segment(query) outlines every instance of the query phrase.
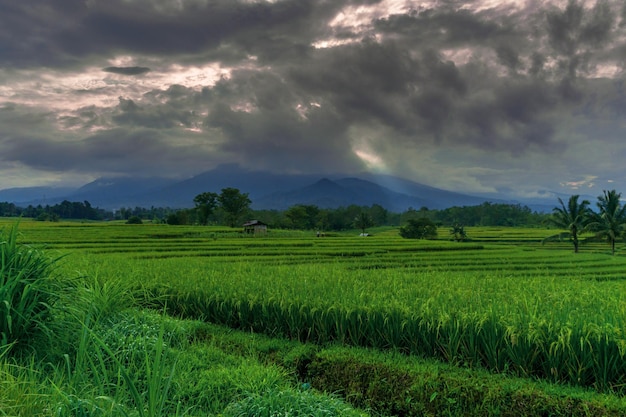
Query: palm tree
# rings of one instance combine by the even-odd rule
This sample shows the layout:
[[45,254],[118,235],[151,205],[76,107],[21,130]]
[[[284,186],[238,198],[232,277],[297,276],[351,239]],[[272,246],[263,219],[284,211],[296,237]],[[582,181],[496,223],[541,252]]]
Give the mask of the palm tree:
[[450,230],[450,234],[453,235],[453,239],[457,242],[462,242],[466,240],[467,238],[467,233],[464,228],[464,225],[461,224],[457,222],[452,225],[452,226]]
[[560,229],[567,229],[568,232],[558,234],[544,239],[544,243],[550,240],[562,239],[564,237],[568,237],[574,246],[574,252],[577,253],[579,248],[579,235],[587,230],[587,226],[592,213],[589,208],[590,202],[585,200],[578,202],[579,195],[571,195],[566,206],[560,197],[558,199],[560,206],[553,209],[552,217],[549,218],[549,222]]
[[608,191],[604,190],[603,195],[598,197],[597,205],[599,212],[594,214],[591,222],[589,225],[590,229],[596,232],[596,237],[606,238],[611,245],[612,250],[612,254],[615,254],[615,242],[623,235],[626,222],[626,206],[621,204],[620,200],[621,194],[614,190]]

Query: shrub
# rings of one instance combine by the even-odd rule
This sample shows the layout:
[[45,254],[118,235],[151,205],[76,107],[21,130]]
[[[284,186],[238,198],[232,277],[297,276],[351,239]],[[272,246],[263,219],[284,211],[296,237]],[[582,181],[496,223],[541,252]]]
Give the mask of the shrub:
[[131,216],[126,222],[126,224],[143,224],[143,222],[141,218],[137,216]]
[[437,237],[437,227],[430,219],[426,218],[420,218],[416,219],[409,219],[407,225],[400,228],[399,234],[404,238],[417,239],[433,239]]

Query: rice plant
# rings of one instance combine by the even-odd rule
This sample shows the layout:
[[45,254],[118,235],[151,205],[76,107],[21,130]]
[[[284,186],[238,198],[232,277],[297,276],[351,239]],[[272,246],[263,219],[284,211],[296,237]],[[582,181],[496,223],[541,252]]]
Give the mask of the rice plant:
[[626,263],[624,256],[609,256],[605,247],[599,244],[582,245],[576,257],[566,245],[541,245],[541,241],[553,231],[540,229],[472,228],[470,244],[445,241],[412,242],[387,233],[367,239],[344,236],[322,239],[307,236],[254,239],[211,236],[211,228],[148,226],[133,230],[116,225],[54,227],[59,237],[39,225],[32,229],[31,241],[57,245],[73,254],[66,268],[97,271],[101,282],[125,280],[131,287],[142,290],[147,303],[161,302],[171,313],[252,331],[322,343],[331,342],[398,350],[413,355],[433,357],[464,366],[484,366],[491,370],[609,390],[623,391],[625,384],[626,284],[623,273]]

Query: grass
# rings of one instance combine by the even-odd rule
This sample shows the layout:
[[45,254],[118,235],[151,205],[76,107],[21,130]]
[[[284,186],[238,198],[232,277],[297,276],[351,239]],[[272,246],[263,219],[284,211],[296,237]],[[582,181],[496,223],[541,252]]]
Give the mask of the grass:
[[50,277],[53,268],[54,260],[48,258],[41,250],[17,244],[17,224],[9,230],[3,230],[0,234],[0,349],[17,348],[26,348],[28,339],[32,338],[39,331],[45,331],[50,306],[54,301],[55,294]]
[[272,390],[265,392],[251,395],[237,402],[230,404],[223,413],[223,417],[246,417],[250,416],[265,417],[283,416],[304,417],[328,417],[335,416],[360,417],[368,415],[352,408],[342,401],[332,397],[312,393],[308,391],[298,391],[290,389],[288,390]]
[[[622,356],[620,329],[625,321],[621,311],[621,271],[625,260],[592,253],[575,256],[569,252],[529,245],[523,248],[504,244],[474,247],[450,242],[408,242],[388,237],[379,240],[344,237],[334,240],[266,240],[228,241],[215,244],[216,249],[230,251],[228,257],[211,251],[199,255],[191,251],[179,257],[160,257],[161,248],[133,260],[126,254],[115,263],[128,271],[139,270],[141,284],[168,301],[171,311],[188,317],[201,318],[235,327],[319,342],[338,341],[350,344],[400,349],[415,354],[437,357],[454,362],[546,378],[551,380],[593,386],[599,389],[618,389],[621,384],[619,362],[594,361],[588,350]],[[573,348],[576,337],[583,340],[582,348]],[[614,281],[609,284],[590,284],[589,280]]]
[[[28,298],[28,285],[44,282],[53,302],[45,304],[47,332],[30,332],[29,349],[16,351],[11,343],[3,344],[0,351],[0,415],[47,416],[135,416],[142,417],[219,415],[232,404],[229,413],[239,413],[236,406],[255,406],[246,402],[246,398],[257,398],[263,401],[273,392],[290,393],[293,380],[289,374],[279,368],[241,357],[230,355],[211,345],[192,345],[193,333],[201,323],[189,324],[165,317],[157,312],[138,309],[135,291],[126,281],[106,279],[81,273],[70,279],[49,276],[54,265],[44,254],[16,243],[17,229],[12,229],[3,252],[5,279],[2,294],[15,294],[6,289],[20,288],[11,279],[17,277],[26,283],[20,289],[21,298]],[[330,397],[309,393],[308,400],[298,404],[312,409],[314,403],[331,402]],[[41,314],[21,317],[26,329],[42,327]],[[331,399],[341,412],[320,415],[341,415],[352,408],[336,399]],[[12,308],[5,318],[10,327],[16,314],[27,310]],[[13,307],[13,298],[2,303]],[[296,400],[299,393],[293,390],[291,399]],[[280,401],[274,407],[273,416],[280,407]],[[299,415],[308,415],[304,408]],[[195,362],[197,369],[189,368]]]
[[[626,310],[624,300],[626,257],[610,255],[606,244],[589,244],[576,256],[566,243],[541,246],[541,239],[554,231],[539,229],[479,228],[467,230],[472,242],[403,240],[391,228],[366,238],[346,233],[331,237],[276,232],[265,238],[242,237],[232,230],[197,227],[170,227],[161,225],[79,224],[32,225],[26,221],[20,224],[20,238],[31,246],[43,245],[66,256],[54,265],[63,285],[54,295],[52,316],[41,322],[64,338],[47,343],[43,335],[35,339],[53,346],[52,353],[35,359],[53,365],[55,393],[48,393],[71,414],[85,407],[91,411],[141,415],[191,415],[202,408],[206,414],[232,412],[271,403],[306,401],[310,393],[298,389],[290,376],[267,364],[241,363],[223,372],[219,369],[189,368],[189,336],[183,328],[170,331],[155,322],[148,324],[136,307],[160,307],[181,317],[206,320],[240,329],[322,344],[337,343],[399,352],[422,358],[433,358],[458,366],[590,388],[607,394],[624,392]],[[16,369],[31,369],[14,377],[37,379],[37,363]],[[201,378],[202,395],[182,375],[209,375]],[[227,374],[245,374],[242,380],[228,382]],[[250,375],[266,375],[257,380]],[[280,381],[273,385],[262,381]]]

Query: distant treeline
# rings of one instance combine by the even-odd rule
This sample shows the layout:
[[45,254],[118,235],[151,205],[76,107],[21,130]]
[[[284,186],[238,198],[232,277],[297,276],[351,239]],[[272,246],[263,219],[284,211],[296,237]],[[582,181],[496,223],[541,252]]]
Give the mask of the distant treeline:
[[[410,208],[401,213],[391,212],[380,205],[364,206],[353,205],[331,209],[318,207],[314,205],[296,205],[284,210],[250,210],[241,218],[241,222],[252,219],[259,220],[274,228],[289,229],[339,231],[355,228],[355,219],[364,213],[370,218],[373,226],[399,226],[405,224],[410,219],[427,218],[439,225],[461,224],[465,226],[538,226],[544,224],[548,214],[533,212],[529,207],[517,204],[485,203],[475,206],[453,207],[439,210],[423,207],[418,209]],[[64,201],[55,205],[19,207],[10,202],[0,202],[0,216],[9,217],[28,217],[43,221],[57,221],[63,219],[108,220],[128,220],[132,218],[175,225],[180,224],[199,224],[198,208],[185,209],[128,207],[113,211],[92,207],[88,201],[80,202]],[[227,224],[227,214],[218,207],[212,214],[208,224],[220,225]]]
[[529,207],[516,204],[493,204],[487,202],[477,206],[453,207],[439,210],[423,207],[419,209],[410,208],[401,213],[390,212],[381,206],[376,204],[368,207],[363,207],[355,205],[333,209],[322,209],[315,206],[305,205],[294,206],[284,211],[257,211],[255,218],[271,225],[275,225],[281,228],[333,230],[345,230],[355,228],[355,221],[362,213],[366,213],[372,221],[373,226],[400,226],[406,224],[409,219],[428,218],[437,225],[444,225],[461,224],[465,226],[539,226],[544,224],[548,214],[533,212]]
[[99,220],[106,218],[107,212],[104,210],[92,207],[88,201],[80,202],[72,202],[65,200],[62,202],[52,206],[48,205],[44,206],[39,205],[35,206],[30,205],[25,208],[19,207],[12,203],[6,202],[0,202],[0,215],[4,217],[28,217],[44,221],[56,221],[60,219],[76,219]]

